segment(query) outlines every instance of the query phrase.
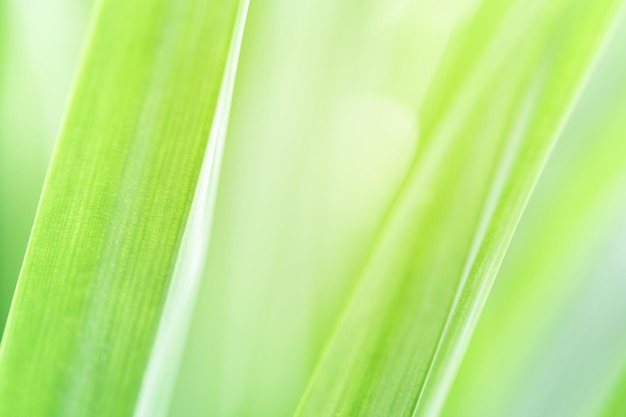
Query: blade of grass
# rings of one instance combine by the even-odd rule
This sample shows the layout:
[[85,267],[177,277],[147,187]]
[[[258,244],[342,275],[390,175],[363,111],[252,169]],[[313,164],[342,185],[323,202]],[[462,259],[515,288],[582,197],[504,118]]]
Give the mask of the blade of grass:
[[174,269],[213,121],[238,3],[237,1],[201,2],[190,0],[142,0],[138,1],[106,0],[100,3],[83,64],[46,181],[0,352],[0,415],[23,416],[131,416],[136,403]]
[[550,49],[555,48],[556,53],[549,52],[544,57],[542,64],[547,66],[544,84],[532,111],[532,115],[517,155],[517,161],[511,164],[507,179],[502,182],[499,191],[497,182],[491,186],[496,193],[491,207],[486,207],[484,221],[469,259],[450,314],[437,348],[423,391],[417,404],[415,416],[430,416],[439,414],[448,389],[452,382],[488,294],[527,202],[552,147],[569,120],[570,114],[595,67],[597,61],[614,31],[619,2],[592,5],[576,4],[564,3],[565,8],[554,7],[557,14],[563,13],[565,17],[557,17],[556,36],[547,40]]
[[[598,160],[595,155],[586,163],[572,165],[579,173],[564,177],[581,188],[564,193],[555,190],[555,199],[550,204],[565,196],[554,208],[572,207],[565,202],[580,201],[579,215],[560,218],[566,210],[556,211],[549,207],[540,213],[550,213],[546,220],[524,225],[529,232],[525,245],[515,247],[510,255],[517,261],[504,266],[500,283],[505,288],[496,288],[497,303],[488,306],[443,412],[442,416],[498,416],[505,412],[513,416],[562,415],[585,417],[596,415],[597,405],[613,382],[616,363],[621,363],[626,342],[622,331],[624,324],[623,287],[623,230],[616,230],[625,208],[623,195],[624,171],[602,184],[595,175],[591,180],[581,177],[600,161],[611,160],[610,154]],[[556,179],[552,186],[569,187]],[[490,392],[493,400],[485,401],[484,392]],[[615,146],[605,150],[615,152],[619,147]],[[592,191],[587,184],[595,185]],[[603,175],[611,174],[609,169]]]
[[222,158],[226,137],[236,73],[242,40],[250,0],[242,0],[239,6],[217,107],[201,172],[189,218],[187,223],[160,325],[145,376],[136,410],[134,416],[158,417],[167,414],[171,395],[177,376],[180,359],[185,342],[203,272],[206,267],[207,253],[210,242],[214,209]]
[[[615,227],[623,216],[626,151],[623,139],[624,121],[615,115],[623,114],[626,108],[626,91],[623,76],[626,62],[620,53],[626,34],[622,24],[573,116],[573,121],[566,131],[534,196],[520,228],[523,232],[512,247],[461,368],[443,412],[444,416],[550,415],[587,416],[596,415],[597,404],[613,381],[615,364],[623,361],[624,338],[620,336],[624,314],[621,308],[624,289],[619,277],[623,272],[623,241]],[[490,401],[485,401],[484,392],[489,392]],[[623,12],[619,23],[625,22]]]
[[[516,36],[497,41],[510,53],[503,62],[495,61],[487,88],[477,94],[462,94],[470,88],[463,84],[456,92],[466,102],[450,107],[425,144],[404,186],[355,292],[303,398],[297,416],[353,415],[436,415],[510,239],[539,173],[592,63],[619,2],[575,2],[551,1],[542,3],[529,22],[534,33],[519,41]],[[480,9],[476,18],[488,24],[489,6]],[[507,113],[513,116],[504,126],[494,126],[493,121],[504,120]]]

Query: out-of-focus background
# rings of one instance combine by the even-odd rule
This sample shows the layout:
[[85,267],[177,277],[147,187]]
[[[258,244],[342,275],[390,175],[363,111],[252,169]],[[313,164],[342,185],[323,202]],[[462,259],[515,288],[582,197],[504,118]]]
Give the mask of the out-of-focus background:
[[[215,246],[211,253],[208,273],[229,279],[204,282],[173,400],[173,415],[191,415],[201,409],[212,415],[284,415],[294,408],[331,327],[374,236],[378,222],[405,171],[419,135],[418,110],[432,72],[457,18],[471,1],[423,1],[373,1],[348,27],[341,20],[353,1],[342,10],[333,2],[265,0],[252,3],[244,45],[224,163],[224,187],[216,209]],[[626,25],[622,21],[574,110],[521,223],[443,411],[444,417],[602,416],[625,365],[626,269],[626,77]],[[0,332],[3,328],[46,172],[85,40],[91,4],[86,0],[5,0],[0,3]],[[299,199],[285,201],[287,193]],[[310,246],[299,245],[305,237]]]
[[3,329],[34,217],[46,170],[77,66],[85,35],[91,4],[88,0],[2,0],[0,4],[0,329]]

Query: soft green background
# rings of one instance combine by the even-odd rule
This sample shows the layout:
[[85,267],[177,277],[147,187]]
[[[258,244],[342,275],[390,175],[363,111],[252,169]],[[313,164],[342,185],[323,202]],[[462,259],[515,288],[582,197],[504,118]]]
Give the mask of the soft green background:
[[86,28],[89,11],[89,2],[85,0],[3,0],[0,4],[0,329],[4,329],[4,325],[28,240],[48,163],[59,128],[64,108],[70,92],[72,80],[77,72],[77,66]]
[[[399,241],[378,251],[379,281],[388,284],[409,275],[450,278],[450,285],[437,279],[398,289],[367,290],[356,305],[377,308],[389,321],[371,320],[377,335],[363,354],[349,326],[339,343],[355,351],[366,366],[344,367],[342,348],[327,364],[310,410],[304,401],[302,415],[314,415],[326,405],[332,410],[334,372],[350,382],[335,402],[356,415],[373,407],[409,410],[415,393],[413,385],[426,371],[412,366],[430,354],[412,349],[416,346],[434,347],[479,217],[492,166],[498,165],[506,122],[522,113],[527,98],[538,107],[533,119],[539,149],[551,140],[542,129],[556,130],[550,111],[561,114],[570,102],[577,104],[531,200],[442,411],[444,417],[562,417],[621,417],[626,341],[623,337],[625,293],[624,220],[626,188],[626,101],[625,23],[607,49],[577,102],[569,76],[589,64],[583,52],[594,22],[583,19],[597,2],[544,1],[540,19],[531,1],[488,1],[477,19],[470,19],[473,1],[252,0],[246,28],[216,210],[213,240],[191,327],[175,386],[170,416],[291,416],[345,305],[381,235],[380,230],[416,154],[436,147],[435,126],[443,119],[457,134],[438,162],[436,179],[411,195],[432,205],[423,212],[424,226],[414,228],[413,212],[407,210],[396,226]],[[90,6],[78,0],[5,0],[0,5],[0,328],[4,323],[25,250],[49,158],[76,72]],[[472,105],[462,116],[445,114],[462,90]],[[475,55],[490,41],[495,45],[470,78]],[[418,315],[440,321],[411,321]],[[537,82],[541,85],[539,98],[532,95]],[[429,299],[443,301],[431,309]],[[552,78],[545,82],[541,68]]]

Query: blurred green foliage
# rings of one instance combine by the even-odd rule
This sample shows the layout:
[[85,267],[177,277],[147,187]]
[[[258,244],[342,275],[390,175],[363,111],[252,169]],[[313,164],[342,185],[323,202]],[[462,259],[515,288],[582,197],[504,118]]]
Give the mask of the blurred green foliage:
[[[600,41],[619,1],[609,0],[251,0],[217,197],[211,242],[193,314],[180,327],[190,326],[188,339],[172,341],[184,350],[169,409],[159,411],[170,416],[273,417],[293,415],[300,401],[299,415],[362,415],[472,417],[621,417],[626,407],[626,303],[626,223],[626,57],[626,22],[622,12],[604,48]],[[6,0],[0,4],[0,333],[3,329],[46,171],[85,37],[89,3],[78,0]],[[73,382],[86,378],[96,387],[101,375],[79,367]],[[473,334],[473,326],[497,271],[497,279]],[[515,225],[517,229],[499,272],[498,265]],[[535,189],[534,180],[548,154],[547,166]],[[518,226],[517,221],[529,194],[531,199]],[[150,37],[145,43],[158,50],[158,42]]]
[[77,66],[89,10],[89,2],[76,0],[8,0],[0,2],[0,227],[0,331],[3,330],[34,218],[48,163]]

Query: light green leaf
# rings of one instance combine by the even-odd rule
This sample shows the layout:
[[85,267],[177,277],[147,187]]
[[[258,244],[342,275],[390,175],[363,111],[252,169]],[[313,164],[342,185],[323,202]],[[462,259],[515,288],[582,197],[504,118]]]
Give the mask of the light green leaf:
[[198,2],[191,0],[104,0],[99,6],[87,50],[46,182],[0,352],[0,416],[130,416],[135,407],[175,266],[182,255],[181,244],[214,118],[237,9],[238,1]]
[[626,289],[624,282],[625,260],[623,256],[626,165],[626,143],[623,139],[624,119],[616,116],[626,111],[626,85],[623,78],[626,62],[621,52],[626,35],[623,12],[617,33],[603,56],[552,157],[520,225],[520,230],[507,256],[442,414],[446,417],[532,416],[541,415],[581,417],[597,416],[614,384],[617,372],[626,358],[624,329],[626,312],[623,300]]
[[[504,23],[510,20],[492,19],[492,14],[502,9],[500,1],[488,1],[479,9],[470,25],[489,32],[484,52],[474,51],[477,71],[465,82],[435,83],[434,88],[444,89],[427,97],[455,97],[439,117],[422,113],[428,127],[432,120],[433,127],[422,132],[420,150],[355,291],[314,375],[298,411],[299,416],[363,415],[434,416],[438,413],[486,297],[539,173],[591,67],[615,13],[618,2],[557,1],[540,2],[528,10],[524,38],[517,29],[508,35]],[[524,2],[517,2],[509,7],[515,9],[523,6]],[[426,100],[423,109],[436,104]]]

